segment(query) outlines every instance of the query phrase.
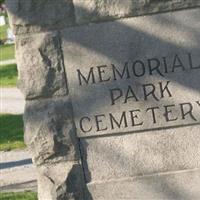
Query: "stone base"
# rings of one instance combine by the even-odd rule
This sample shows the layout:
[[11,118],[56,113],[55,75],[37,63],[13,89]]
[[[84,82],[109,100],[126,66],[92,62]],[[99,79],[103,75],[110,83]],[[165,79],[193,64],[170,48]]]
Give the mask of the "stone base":
[[[200,200],[200,169],[196,169],[194,170],[179,171],[175,172],[158,174],[145,176],[141,176],[133,178],[115,180],[107,182],[95,182],[88,184],[88,188],[90,193],[92,193],[93,199],[98,200],[124,200],[128,199],[133,200],[139,199],[137,200],[170,200],[174,199],[179,200]],[[89,197],[85,199],[91,199]]]

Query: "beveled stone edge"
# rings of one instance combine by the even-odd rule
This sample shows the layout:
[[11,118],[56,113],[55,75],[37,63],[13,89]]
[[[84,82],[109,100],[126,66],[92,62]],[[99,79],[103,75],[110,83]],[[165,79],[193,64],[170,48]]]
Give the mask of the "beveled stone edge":
[[174,175],[184,173],[191,172],[195,172],[200,171],[200,168],[192,168],[190,169],[185,169],[173,171],[172,169],[172,171],[160,172],[148,174],[138,175],[131,177],[122,178],[116,179],[112,179],[104,181],[94,181],[87,183],[88,187],[89,185],[98,184],[102,184],[106,182],[107,183],[111,182],[111,183],[115,182],[124,181],[135,181],[140,180],[144,178],[149,178],[157,176],[163,176]]
[[[87,14],[80,14],[78,10],[82,10],[82,8],[79,8],[76,4],[76,2],[72,2],[73,6],[72,5],[73,9],[71,11],[76,19],[69,19],[67,24],[66,22],[61,21],[60,26],[43,24],[38,26],[38,25],[29,24],[29,25],[22,24],[20,25],[14,25],[16,24],[12,23],[14,18],[17,16],[16,15],[11,13],[10,9],[9,8],[10,6],[7,2],[8,11],[12,29],[16,35],[41,32],[55,30],[61,30],[64,28],[76,26],[85,25],[92,23],[97,23],[109,21],[113,21],[119,19],[141,16],[156,14],[160,13],[171,12],[188,9],[199,8],[200,6],[200,2],[198,2],[194,0],[187,0],[187,2],[164,2],[166,3],[160,2],[161,3],[156,2],[150,3],[147,5],[140,6],[137,8],[138,7],[133,7],[127,8],[130,10],[123,13],[107,14],[102,14],[100,10],[95,10],[91,11],[87,9],[83,11]],[[109,7],[108,1],[104,6]],[[91,14],[91,12],[97,13],[95,14]],[[18,3],[18,0],[17,1],[15,0],[15,3]],[[111,3],[114,1],[116,0],[112,0]]]

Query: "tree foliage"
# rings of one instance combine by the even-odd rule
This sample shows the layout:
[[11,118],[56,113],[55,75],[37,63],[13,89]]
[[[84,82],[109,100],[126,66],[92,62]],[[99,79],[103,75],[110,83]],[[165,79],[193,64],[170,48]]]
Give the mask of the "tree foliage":
[[0,0],[0,4],[5,3],[5,0]]

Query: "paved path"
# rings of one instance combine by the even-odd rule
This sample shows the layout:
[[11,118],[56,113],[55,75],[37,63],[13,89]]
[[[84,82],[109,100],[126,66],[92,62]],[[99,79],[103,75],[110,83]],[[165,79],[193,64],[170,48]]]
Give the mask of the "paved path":
[[[36,176],[36,172],[35,168],[32,164],[31,157],[28,152],[27,150],[19,150],[15,151],[10,151],[6,152],[0,151],[0,191],[20,191],[31,190],[36,191],[37,189]],[[0,88],[0,113],[22,114],[24,111],[24,107],[25,103],[24,98],[20,91],[16,88]]]
[[0,113],[5,113],[18,114],[22,114],[24,111],[25,101],[23,96],[21,92],[16,88],[0,88]]
[[4,65],[15,64],[16,62],[16,60],[14,59],[10,59],[12,60],[8,60],[0,61],[0,65]]
[[37,184],[36,180],[37,176],[35,168],[32,163],[32,161],[29,152],[26,150],[20,150],[16,151],[12,151],[4,152],[0,151],[0,192],[5,191],[22,191],[29,190],[36,191],[37,189]]

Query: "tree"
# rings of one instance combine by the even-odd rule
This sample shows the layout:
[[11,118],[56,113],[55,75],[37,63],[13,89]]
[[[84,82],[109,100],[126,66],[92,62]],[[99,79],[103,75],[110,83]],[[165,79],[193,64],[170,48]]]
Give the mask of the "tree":
[[0,0],[0,4],[6,3],[5,2],[5,0]]

